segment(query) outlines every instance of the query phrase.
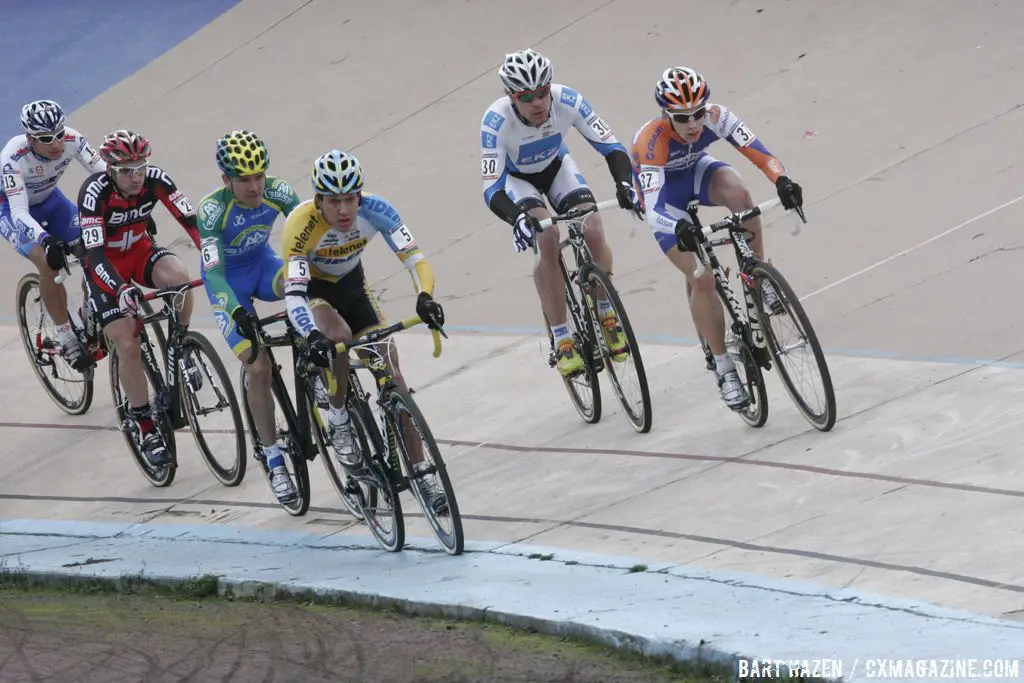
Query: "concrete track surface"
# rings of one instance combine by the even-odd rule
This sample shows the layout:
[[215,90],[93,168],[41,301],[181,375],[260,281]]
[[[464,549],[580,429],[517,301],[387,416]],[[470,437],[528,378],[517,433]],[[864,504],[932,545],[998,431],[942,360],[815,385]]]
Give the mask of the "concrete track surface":
[[[733,2],[425,2],[382,0],[370,9],[322,0],[243,0],[173,48],[71,112],[71,124],[95,140],[115,127],[128,126],[151,137],[156,162],[172,173],[194,203],[220,180],[212,158],[215,138],[236,126],[258,131],[270,147],[273,169],[307,198],[310,161],[333,146],[358,154],[370,189],[394,202],[435,268],[451,335],[440,358],[431,358],[429,337],[416,331],[398,337],[404,369],[450,465],[470,539],[495,545],[523,543],[804,581],[831,589],[854,589],[1011,619],[1024,615],[1024,485],[1018,437],[1024,425],[1019,264],[1024,205],[1021,4],[991,1]],[[666,66],[687,63],[709,79],[714,101],[734,109],[803,186],[809,225],[793,237],[787,219],[768,222],[767,252],[802,298],[829,357],[840,417],[832,433],[818,433],[800,418],[774,373],[769,376],[770,416],[766,427],[751,430],[723,406],[696,343],[678,272],[663,258],[649,230],[616,210],[603,217],[615,258],[615,279],[641,341],[654,403],[654,429],[643,435],[631,431],[604,378],[605,415],[596,426],[581,423],[548,360],[529,255],[514,253],[509,232],[483,205],[479,176],[479,118],[501,91],[495,71],[504,53],[530,45],[554,61],[555,78],[583,93],[624,142],[656,112],[653,84]],[[277,507],[257,469],[235,490],[214,483],[185,432],[179,435],[181,469],[172,488],[156,490],[141,479],[115,431],[104,365],[97,379],[95,405],[84,417],[66,417],[42,392],[21,349],[13,293],[0,306],[0,383],[4,404],[0,518],[206,524],[366,538],[368,533],[345,513],[316,462],[312,511],[294,519]],[[365,265],[391,319],[413,314],[414,297],[405,270],[381,243],[367,252]],[[604,161],[576,135],[566,142],[600,200],[614,197]],[[710,151],[738,168],[757,202],[775,194],[761,174],[723,141]],[[161,230],[198,273],[198,255],[161,208]],[[237,370],[202,297],[195,326],[209,333],[236,378]],[[8,248],[0,256],[8,293],[30,266]],[[82,169],[72,168],[61,187],[76,195]],[[409,533],[427,535],[421,518],[412,518]]]

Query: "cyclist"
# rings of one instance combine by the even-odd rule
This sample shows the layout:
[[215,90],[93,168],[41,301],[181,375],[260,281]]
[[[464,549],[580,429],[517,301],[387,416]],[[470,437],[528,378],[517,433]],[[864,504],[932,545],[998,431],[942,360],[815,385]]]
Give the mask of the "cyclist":
[[[642,203],[634,188],[630,158],[624,146],[614,136],[611,129],[581,94],[566,86],[552,82],[552,62],[530,48],[507,55],[498,72],[506,94],[491,104],[481,120],[481,157],[484,200],[490,210],[513,227],[514,246],[518,252],[534,245],[534,235],[539,229],[539,220],[549,216],[543,197],[547,198],[557,213],[595,202],[595,197],[565,145],[564,138],[573,126],[606,160],[615,183],[619,205],[641,218]],[[543,311],[551,327],[558,356],[556,367],[564,377],[584,371],[583,359],[578,354],[567,323],[567,308],[558,261],[560,235],[556,225],[539,236],[540,261],[533,275]],[[605,337],[614,360],[624,361],[628,352],[626,338],[603,291],[598,291],[596,297]],[[612,274],[612,254],[604,238],[601,217],[595,213],[590,216],[585,236],[595,260]]]
[[58,182],[74,158],[91,173],[105,170],[105,164],[83,135],[66,124],[65,114],[59,104],[51,100],[37,100],[24,105],[21,111],[21,123],[25,132],[9,140],[0,153],[2,180],[0,184],[0,234],[23,256],[34,264],[40,275],[40,292],[44,306],[56,325],[62,354],[76,370],[85,370],[93,361],[74,332],[68,319],[66,289],[54,281],[58,271],[66,265],[62,242],[75,246],[80,238],[79,215],[76,206],[59,190]]
[[[440,329],[444,322],[443,308],[433,297],[434,274],[413,236],[396,210],[386,199],[363,191],[364,177],[356,156],[334,149],[314,160],[311,178],[315,198],[303,202],[288,216],[284,229],[282,253],[287,262],[285,297],[289,317],[293,325],[307,339],[314,363],[321,367],[330,367],[339,380],[337,393],[330,398],[329,419],[330,437],[340,463],[347,468],[359,462],[346,404],[348,366],[348,354],[335,355],[334,345],[387,324],[366,284],[361,258],[362,252],[373,237],[380,234],[411,275],[417,294],[416,313],[431,329]],[[425,477],[416,478],[425,501],[440,512],[444,507],[443,493]],[[389,354],[389,367],[402,390],[407,388],[396,357]],[[414,447],[410,454],[417,467],[423,463],[422,451]]]
[[[686,207],[693,198],[708,206],[724,206],[734,213],[754,207],[754,203],[738,172],[732,167],[708,154],[705,149],[719,139],[726,139],[774,183],[781,202],[787,209],[802,205],[802,188],[788,176],[783,163],[772,155],[736,114],[725,107],[708,102],[710,87],[699,73],[689,67],[673,67],[664,71],[655,88],[655,99],[663,114],[647,122],[636,132],[632,147],[633,162],[643,197],[648,222],[661,249],[672,263],[685,274],[690,309],[696,328],[710,346],[715,358],[715,372],[723,400],[732,409],[743,409],[751,400],[725,347],[725,314],[716,293],[713,277],[709,270],[699,281],[692,276],[696,267],[695,251],[702,234],[691,223]],[[745,222],[745,228],[752,233],[751,247],[759,258],[764,257],[760,218]],[[781,312],[781,300],[767,284],[762,294],[766,308],[775,313]]]
[[[151,151],[150,142],[133,131],[117,130],[107,135],[98,152],[106,164],[106,170],[89,176],[82,184],[78,200],[90,302],[98,324],[116,346],[121,382],[130,404],[130,414],[140,428],[142,451],[153,466],[160,466],[170,461],[166,446],[155,425],[150,410],[148,385],[142,364],[139,341],[130,317],[138,313],[139,285],[154,288],[166,288],[191,281],[187,269],[173,252],[153,243],[148,230],[153,209],[159,201],[183,227],[198,248],[199,242],[195,213],[187,198],[163,169],[148,162]],[[186,330],[190,322],[192,307],[191,291],[185,291],[180,323]]]
[[284,463],[284,458],[277,443],[269,357],[254,347],[255,335],[253,299],[280,301],[283,297],[283,261],[268,242],[273,224],[279,214],[289,215],[301,200],[287,182],[266,173],[269,163],[269,153],[263,141],[253,133],[245,130],[234,130],[217,141],[216,162],[222,173],[223,186],[205,196],[198,206],[198,223],[201,240],[201,273],[214,314],[229,345],[246,369],[248,403],[264,447],[262,453],[271,471],[271,489],[282,504],[293,502],[297,493]]

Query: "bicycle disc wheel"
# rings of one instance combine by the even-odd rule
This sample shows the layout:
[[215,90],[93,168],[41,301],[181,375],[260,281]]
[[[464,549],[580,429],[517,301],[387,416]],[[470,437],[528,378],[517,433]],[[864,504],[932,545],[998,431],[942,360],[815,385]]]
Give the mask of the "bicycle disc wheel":
[[[199,450],[210,471],[223,486],[235,487],[243,481],[247,463],[245,430],[235,391],[225,366],[209,340],[201,333],[190,331],[182,338],[180,356],[182,363],[188,372],[177,369],[183,409]],[[214,453],[211,441],[220,449],[230,453],[230,459],[223,465]],[[204,430],[199,424],[200,418],[214,417],[209,427]],[[224,413],[225,409],[229,412],[218,419],[215,415]]]
[[[593,288],[595,295],[587,295],[587,304],[590,309],[589,319],[594,324],[592,333],[618,398],[632,427],[639,433],[649,433],[652,423],[652,406],[649,388],[638,343],[623,304],[606,271],[596,265],[587,271],[585,287]],[[627,348],[621,361],[614,359],[604,334],[595,296],[597,289],[594,285],[599,285],[604,291],[614,314],[626,338]]]
[[27,274],[19,281],[16,292],[20,335],[30,364],[48,396],[65,412],[71,415],[81,415],[88,411],[91,406],[94,390],[94,366],[82,372],[78,372],[68,364],[61,354],[59,339],[54,322],[45,309],[39,288],[39,275]]
[[[762,261],[754,267],[752,273],[756,283],[755,299],[758,316],[765,334],[768,348],[786,388],[798,410],[811,425],[821,431],[830,431],[836,422],[836,400],[830,372],[816,334],[802,305],[789,283],[775,267]],[[765,313],[762,299],[763,281],[770,283],[786,310],[786,316]],[[783,343],[776,328],[783,318],[793,321],[799,329],[798,333],[804,340],[794,343]],[[798,387],[793,376],[806,370],[820,381],[820,390],[805,391],[808,387]],[[808,345],[812,352],[810,360],[802,353],[803,360],[794,356],[794,352]],[[815,400],[818,407],[813,409],[810,401]]]
[[157,400],[151,404],[152,417],[164,438],[170,459],[168,464],[154,467],[142,451],[140,430],[135,420],[131,418],[128,399],[119,382],[119,357],[115,348],[112,344],[107,357],[111,392],[117,422],[116,426],[123,436],[134,461],[144,476],[154,487],[167,487],[173,482],[177,468],[177,462],[174,432],[170,429],[162,409]]
[[[409,487],[424,513],[436,538],[446,552],[452,555],[463,553],[465,540],[462,521],[455,493],[445,464],[435,440],[424,416],[413,398],[396,386],[390,393],[387,418],[390,429],[395,429],[396,439],[409,483]],[[414,466],[410,449],[415,444],[408,440],[410,430],[417,433],[426,467],[418,468]],[[424,494],[425,487],[431,489],[433,496],[430,505]],[[403,427],[404,417],[412,430]]]
[[[297,417],[279,373],[275,368],[272,373],[271,392],[276,404],[275,415],[276,423],[275,428],[276,442],[281,448],[288,473],[296,490],[296,498],[287,504],[277,501],[291,516],[304,516],[310,505],[308,466],[297,431]],[[244,367],[240,367],[240,384],[242,388],[242,399],[243,411],[254,448],[256,458],[260,464],[269,489],[271,482],[270,470],[262,452],[263,444],[248,404],[248,386],[247,375]]]

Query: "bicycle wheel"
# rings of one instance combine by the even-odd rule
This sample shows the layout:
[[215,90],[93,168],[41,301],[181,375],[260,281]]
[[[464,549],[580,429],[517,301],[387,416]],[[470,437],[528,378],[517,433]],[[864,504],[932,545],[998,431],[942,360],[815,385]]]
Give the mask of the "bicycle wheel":
[[[627,341],[626,358],[616,361],[612,356],[605,337],[595,297],[588,292],[586,296],[587,305],[590,311],[589,319],[593,324],[592,333],[605,367],[608,371],[614,389],[632,427],[639,433],[649,433],[652,423],[652,406],[649,388],[638,343],[623,304],[606,271],[595,263],[585,273],[584,289],[590,289],[596,292],[596,285],[603,289]],[[629,382],[631,373],[635,382]],[[628,370],[631,364],[633,373]]]
[[[155,487],[167,487],[174,481],[177,468],[177,462],[175,436],[167,420],[163,384],[158,378],[154,379],[151,370],[143,360],[143,366],[151,384],[157,388],[155,397],[151,399],[151,411],[152,417],[163,437],[170,459],[168,464],[155,467],[149,463],[141,447],[142,435],[137,423],[130,415],[128,397],[123,393],[119,379],[119,358],[116,348],[112,344],[107,357],[111,392],[118,428],[125,440],[133,459],[145,478]],[[140,338],[140,344],[149,344],[145,331]]]
[[751,398],[751,402],[746,408],[735,412],[751,427],[760,428],[766,423],[769,413],[767,391],[761,367],[756,361],[754,355],[744,341],[738,339],[734,345],[734,349],[729,349],[727,344],[727,351],[733,358],[735,367]]
[[[589,309],[579,305],[575,298],[573,287],[565,268],[564,259],[559,255],[560,268],[563,276],[564,288],[568,312],[567,323],[570,329],[570,333],[575,341],[577,351],[584,360],[584,372],[567,377],[560,375],[575,408],[585,423],[593,424],[600,420],[602,407],[600,385],[597,376],[598,364],[593,360],[597,354],[587,330],[593,328],[589,323]],[[545,313],[544,318],[548,336],[549,348],[548,362],[550,367],[555,368],[557,361],[553,334],[549,320]]]
[[[436,538],[445,551],[455,556],[463,553],[465,540],[462,521],[455,493],[444,461],[427,422],[412,396],[395,386],[388,394],[385,419],[388,424],[388,429],[393,431],[405,474],[409,482],[409,488],[425,515]],[[412,429],[418,433],[420,448],[427,466],[423,468],[414,467],[410,447],[414,445],[409,438]],[[429,504],[424,495],[424,488],[432,488],[435,492],[439,483],[445,499],[435,498],[433,506]],[[406,419],[411,430],[402,427]]]
[[[359,521],[365,521],[364,508],[368,503],[368,492],[363,490],[355,479],[349,476],[344,467],[336,463],[332,454],[326,419],[319,406],[315,406],[312,424],[315,444],[320,454],[322,463],[335,490],[351,514]],[[374,423],[371,413],[368,419],[369,409],[362,401],[356,400],[349,394],[347,408],[350,418],[359,424],[352,424],[357,446],[363,455],[374,452],[368,438],[369,430],[366,425]],[[383,448],[377,448],[375,452],[380,452]]]
[[[243,481],[246,471],[246,448],[245,429],[235,392],[228,373],[221,359],[208,339],[199,332],[191,331],[182,337],[178,375],[178,382],[181,389],[181,403],[200,453],[214,477],[223,485],[230,487],[236,486]],[[218,460],[203,429],[198,424],[200,419],[215,413],[222,413],[226,408],[229,412],[230,420],[215,421],[210,428],[216,444],[232,451],[231,459],[225,467]],[[209,389],[211,406],[206,407],[200,399],[200,392]]]
[[43,304],[39,287],[39,276],[35,273],[26,275],[19,281],[16,291],[16,299],[20,335],[31,366],[47,394],[63,411],[71,415],[82,415],[90,409],[93,398],[95,369],[91,367],[82,372],[77,371],[68,364],[61,354],[60,345],[55,326]]
[[[277,405],[275,412],[276,422],[276,442],[285,453],[285,462],[297,493],[296,499],[287,504],[279,503],[291,516],[304,516],[310,505],[308,468],[297,426],[297,417],[278,370],[275,365],[272,373],[271,392]],[[262,452],[263,444],[261,440],[248,404],[248,382],[244,367],[240,367],[240,384],[242,388],[242,406],[256,458],[260,463],[269,488],[271,479],[270,471]]]
[[[815,332],[804,309],[792,288],[779,271],[768,263],[761,262],[754,266],[752,273],[756,283],[755,302],[758,316],[765,333],[768,348],[787,390],[798,409],[807,421],[819,431],[830,431],[836,422],[836,400],[830,373],[822,350]],[[794,370],[799,370],[797,366],[789,367],[787,361],[792,357],[792,353],[808,344],[812,351],[814,364],[821,382],[821,392],[813,391],[821,406],[816,412],[793,380]],[[782,344],[774,325],[784,317],[794,320],[802,332],[803,341],[795,344]],[[767,314],[764,310],[762,296],[762,281],[770,282],[788,315],[784,316]]]

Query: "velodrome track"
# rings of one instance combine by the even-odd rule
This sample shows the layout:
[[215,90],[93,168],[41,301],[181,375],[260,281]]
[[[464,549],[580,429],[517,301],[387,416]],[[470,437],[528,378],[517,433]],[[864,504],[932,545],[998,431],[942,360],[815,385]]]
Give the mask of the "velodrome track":
[[[1013,619],[1024,614],[1023,532],[1024,484],[1019,436],[1024,425],[1019,267],[1024,195],[1021,25],[1024,8],[1013,3],[930,0],[903,2],[625,2],[381,2],[369,13],[324,0],[243,0],[186,37],[113,83],[106,64],[77,64],[95,91],[75,102],[69,123],[97,142],[107,130],[129,126],[152,139],[155,162],[170,172],[194,202],[220,181],[212,156],[216,137],[237,126],[257,131],[270,147],[273,169],[307,198],[309,162],[331,146],[355,152],[365,167],[368,188],[395,203],[434,266],[451,336],[440,359],[431,358],[429,336],[410,332],[399,340],[405,372],[445,451],[471,539],[500,545],[519,542],[719,570],[731,570],[918,600]],[[768,252],[801,296],[827,350],[841,418],[831,434],[816,433],[801,420],[775,377],[770,377],[771,415],[765,428],[752,431],[723,407],[695,343],[680,276],[661,255],[647,228],[617,212],[604,215],[617,282],[641,340],[654,400],[654,428],[647,436],[632,433],[605,382],[606,415],[597,426],[581,423],[547,360],[528,256],[514,253],[508,230],[483,206],[478,175],[478,120],[500,91],[495,71],[504,52],[531,45],[553,59],[556,78],[583,93],[624,141],[657,112],[650,93],[663,68],[680,62],[700,69],[711,82],[713,100],[734,109],[803,186],[809,224],[794,238],[785,220],[769,227]],[[0,337],[2,422],[0,518],[221,525],[369,538],[367,529],[353,525],[314,462],[314,507],[305,518],[291,518],[276,506],[257,469],[235,490],[215,484],[185,433],[179,436],[181,467],[173,487],[158,491],[140,477],[115,431],[104,368],[90,413],[70,419],[46,398],[27,364],[15,324],[14,285],[30,266],[5,248]],[[382,243],[368,252],[365,263],[392,319],[411,314],[414,300],[406,273]],[[10,135],[23,99],[61,96],[82,81],[66,72],[2,100]],[[601,200],[613,196],[604,161],[576,136],[567,143]],[[712,153],[737,166],[758,202],[775,192],[755,168],[722,142]],[[198,256],[163,210],[157,212],[161,230],[198,273]],[[217,342],[233,376],[238,372],[202,300],[195,323]],[[84,174],[75,166],[61,185],[73,197]],[[409,533],[426,534],[414,517]]]

